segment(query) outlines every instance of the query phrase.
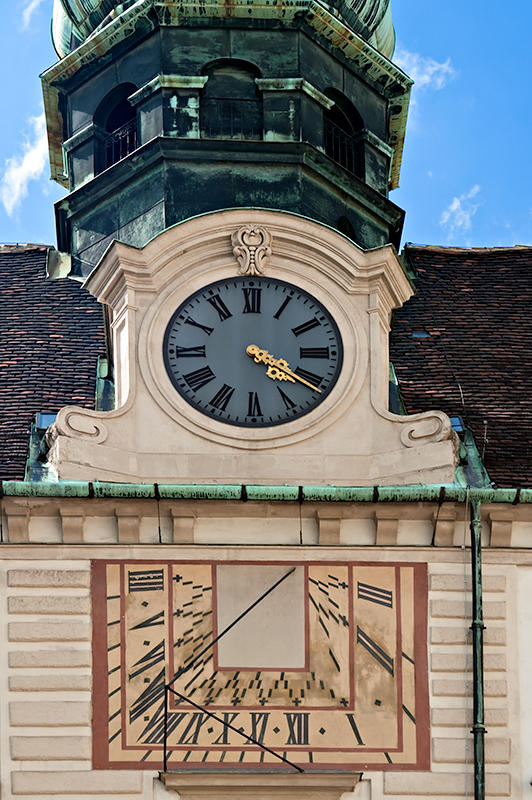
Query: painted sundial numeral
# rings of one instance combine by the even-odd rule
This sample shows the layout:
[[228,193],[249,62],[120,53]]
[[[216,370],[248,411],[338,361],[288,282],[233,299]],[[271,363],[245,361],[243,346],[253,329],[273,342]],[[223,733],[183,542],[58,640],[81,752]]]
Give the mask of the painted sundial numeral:
[[394,674],[394,660],[359,627],[357,625],[357,643],[364,647],[371,656],[385,669],[393,676]]
[[183,378],[192,390],[196,391],[204,386],[216,377],[208,365],[207,366],[183,375]]
[[232,725],[239,715],[239,712],[223,712],[223,729],[222,731],[216,740],[214,740],[213,744],[222,744],[227,745],[229,742],[228,736],[230,731],[228,725]]
[[309,745],[309,713],[303,712],[295,712],[289,713],[285,712],[288,728],[288,738],[285,745]]
[[363,745],[364,743],[361,736],[353,714],[351,713],[347,713],[346,716],[350,725],[352,731],[355,737],[358,744]]
[[203,712],[195,712],[190,715],[191,718],[188,721],[178,740],[178,744],[192,744],[196,745],[198,742],[198,737],[203,726],[209,721],[210,717]]
[[137,661],[132,668],[133,671],[129,673],[129,679],[131,680],[140,674],[151,668],[159,663],[164,661],[165,657],[165,642],[163,640]]
[[300,358],[310,358],[329,359],[329,347],[307,347],[309,348],[300,347]]
[[132,627],[130,630],[138,630],[144,628],[156,626],[163,625],[165,621],[165,612],[161,611]]
[[162,591],[164,588],[164,580],[163,569],[158,570],[146,570],[134,571],[130,570],[128,574],[128,584],[129,592],[146,591],[150,591],[157,590]]
[[232,316],[232,314],[227,307],[219,294],[216,294],[211,297],[208,297],[207,300],[217,312],[219,316],[220,321],[224,321]]
[[292,331],[296,337],[297,337],[321,325],[320,321],[315,317],[313,317],[307,321],[297,326],[292,328]]
[[206,357],[205,345],[201,345],[197,346],[185,347],[177,346],[175,354],[177,358],[184,357]]
[[132,723],[141,716],[147,713],[154,704],[164,698],[165,686],[165,668],[163,667],[156,677],[146,687],[132,704],[130,708],[129,719],[130,723]]
[[270,712],[251,712],[251,731],[249,732],[250,738],[254,740],[260,744],[263,744],[267,728],[268,722],[270,716]]
[[253,288],[243,287],[242,289],[244,296],[244,304],[243,313],[261,313],[261,295],[262,289],[258,288]]
[[393,606],[393,595],[392,591],[368,584],[360,582],[357,582],[357,597],[381,605],[392,608]]

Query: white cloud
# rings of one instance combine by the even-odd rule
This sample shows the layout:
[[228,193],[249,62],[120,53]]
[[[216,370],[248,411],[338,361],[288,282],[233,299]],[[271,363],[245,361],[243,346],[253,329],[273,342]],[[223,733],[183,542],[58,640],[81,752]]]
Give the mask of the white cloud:
[[394,59],[397,65],[407,73],[414,81],[414,89],[417,91],[422,90],[439,90],[443,89],[447,82],[455,78],[457,73],[451,64],[450,57],[444,62],[439,62],[432,58],[428,57],[402,49],[398,49],[395,53]]
[[478,195],[480,191],[480,186],[476,183],[470,190],[453,199],[446,209],[442,213],[440,219],[440,225],[447,228],[450,236],[457,231],[462,233],[470,229],[473,216],[476,214],[480,204],[474,200]]
[[48,148],[44,113],[38,116],[29,118],[30,133],[26,136],[26,140],[23,145],[23,153],[6,159],[5,164],[5,169],[0,182],[0,198],[7,213],[10,217],[28,194],[28,185],[30,181],[37,180],[41,177],[47,164]]
[[42,4],[43,0],[30,0],[26,4],[22,12],[22,27],[24,30],[28,28],[31,21],[33,15],[37,10],[41,4]]

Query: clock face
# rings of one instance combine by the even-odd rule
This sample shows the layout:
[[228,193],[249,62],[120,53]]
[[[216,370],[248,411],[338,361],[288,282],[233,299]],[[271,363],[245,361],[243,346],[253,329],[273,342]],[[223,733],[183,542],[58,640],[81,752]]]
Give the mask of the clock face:
[[325,399],[336,383],[342,366],[342,341],[336,323],[325,307],[307,292],[287,282],[259,276],[233,278],[213,283],[201,289],[184,301],[174,313],[166,329],[163,347],[165,366],[172,383],[182,397],[195,408],[213,418],[234,425],[249,427],[266,427],[290,421],[310,412]]
[[[134,562],[97,562],[93,565],[94,653],[94,767],[160,769],[166,742],[169,769],[201,769],[241,771],[286,770],[284,759],[304,771],[346,771],[356,769],[427,769],[429,764],[426,641],[426,568],[425,564],[338,562]],[[165,683],[169,688],[165,715]]]

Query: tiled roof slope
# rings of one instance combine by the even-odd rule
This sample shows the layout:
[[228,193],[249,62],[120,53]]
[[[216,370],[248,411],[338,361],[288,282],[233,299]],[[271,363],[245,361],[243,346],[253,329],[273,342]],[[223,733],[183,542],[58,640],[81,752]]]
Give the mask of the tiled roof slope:
[[36,412],[56,413],[61,407],[70,404],[93,407],[98,354],[105,355],[104,333],[101,306],[78,284],[68,279],[46,280],[46,246],[0,246],[0,479],[23,479],[28,449],[30,425]]
[[[484,463],[492,481],[499,486],[532,486],[532,449],[530,445],[532,422],[532,247],[465,249],[407,245],[404,252],[406,263],[414,272],[417,294],[395,314],[390,345],[390,353],[408,413],[439,409],[450,415],[461,415],[472,430],[480,453],[484,453]],[[413,338],[412,334],[425,331],[431,335],[425,338]]]

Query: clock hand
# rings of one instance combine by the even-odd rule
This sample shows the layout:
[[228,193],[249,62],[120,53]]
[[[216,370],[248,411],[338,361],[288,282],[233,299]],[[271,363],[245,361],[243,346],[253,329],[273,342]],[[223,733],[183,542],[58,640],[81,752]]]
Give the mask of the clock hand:
[[223,720],[203,706],[195,702],[185,695],[180,693],[168,683],[165,688],[165,718],[164,741],[164,771],[167,771],[168,756],[166,731],[167,727],[168,693],[170,691],[184,701],[188,703],[211,718],[233,731],[254,744],[260,747],[299,772],[303,774],[304,770],[286,758],[244,732],[238,729],[230,723]]
[[246,353],[257,363],[263,363],[269,366],[266,372],[267,376],[275,380],[288,380],[292,382],[298,381],[315,391],[321,393],[320,389],[304,379],[290,369],[285,359],[277,359],[266,350],[260,349],[257,345],[251,344],[246,349]]

